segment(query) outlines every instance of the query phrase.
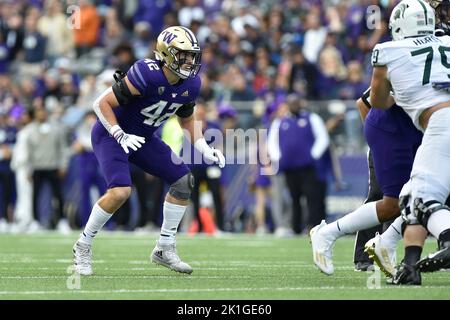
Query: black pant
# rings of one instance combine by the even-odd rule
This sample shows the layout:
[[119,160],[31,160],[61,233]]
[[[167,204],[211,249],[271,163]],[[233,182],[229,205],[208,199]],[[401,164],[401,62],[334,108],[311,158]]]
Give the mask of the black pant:
[[300,201],[303,196],[306,197],[308,213],[308,227],[312,227],[320,223],[322,219],[325,219],[326,215],[325,205],[326,183],[319,180],[317,176],[316,169],[312,166],[307,166],[286,170],[285,174],[287,183],[291,196],[293,204],[293,218],[292,225],[294,232],[298,234],[302,232],[303,228],[302,215],[302,209]]
[[38,206],[38,202],[41,189],[45,182],[49,182],[52,190],[52,197],[57,199],[58,205],[56,213],[50,221],[55,225],[64,216],[63,211],[64,204],[62,194],[62,187],[60,179],[58,174],[58,170],[35,170],[33,173],[33,214],[34,220],[39,221]]
[[[151,181],[147,180],[146,174],[142,170],[142,173],[132,174],[133,185],[134,184],[136,188],[138,199],[140,207],[140,212],[138,222],[138,227],[143,227],[150,222],[157,226],[157,213],[159,213],[159,208],[161,204],[161,201],[163,189],[163,185],[158,177],[153,177]],[[158,204],[158,209],[156,208]]]
[[203,227],[201,221],[199,211],[200,211],[199,196],[199,186],[202,181],[206,181],[209,189],[212,194],[214,203],[216,220],[216,224],[219,230],[224,230],[224,226],[223,203],[220,188],[220,178],[212,178],[208,177],[207,172],[207,167],[197,166],[199,167],[194,166],[191,170],[194,177],[194,187],[192,191],[191,198],[193,202],[195,216],[198,222],[199,232],[202,231]]
[[[364,251],[364,246],[366,242],[374,237],[376,232],[382,233],[383,229],[383,225],[381,224],[371,228],[357,232],[354,253],[354,263],[361,262],[370,262],[372,261]],[[373,160],[371,152],[369,151],[368,159],[369,173],[369,189],[367,197],[364,203],[367,203],[384,199],[383,198],[383,194],[379,186],[375,176]]]
[[9,204],[11,204],[13,199],[12,198],[14,190],[15,183],[14,179],[14,175],[13,171],[7,170],[3,171],[0,171],[0,182],[2,186],[2,204],[0,208],[0,218],[6,218],[8,221],[8,208]]

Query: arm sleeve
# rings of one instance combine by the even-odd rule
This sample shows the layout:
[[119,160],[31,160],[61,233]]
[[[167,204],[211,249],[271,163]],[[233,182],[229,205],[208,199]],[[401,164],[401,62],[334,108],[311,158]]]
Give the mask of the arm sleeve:
[[110,87],[104,91],[94,102],[93,105],[93,109],[99,119],[108,132],[110,133],[112,126],[104,116],[100,108],[100,100],[109,93],[112,92],[112,88]]
[[311,125],[315,140],[311,150],[311,154],[314,159],[319,159],[327,149],[329,146],[330,141],[329,140],[329,136],[325,125],[322,119],[316,114],[311,114],[310,117]]
[[370,103],[370,88],[371,90],[370,86],[363,94],[361,97],[361,98],[363,102],[366,106],[367,108],[371,109],[372,107]]

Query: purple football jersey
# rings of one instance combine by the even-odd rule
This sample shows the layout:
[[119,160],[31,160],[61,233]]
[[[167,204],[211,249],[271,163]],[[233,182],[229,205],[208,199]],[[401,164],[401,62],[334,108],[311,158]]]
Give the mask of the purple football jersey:
[[139,60],[128,70],[127,74],[128,78],[135,88],[141,93],[141,97],[135,99],[126,106],[118,106],[114,111],[120,126],[127,133],[146,136],[151,134],[183,105],[195,101],[199,93],[201,82],[200,77],[190,78],[180,81],[174,85],[169,84],[162,70],[158,61],[148,59]]
[[183,105],[195,101],[199,93],[201,82],[199,76],[179,81],[176,85],[170,85],[167,80],[157,61],[146,59],[137,61],[130,69],[127,74],[129,80],[140,93],[142,97],[137,97],[125,106],[120,105],[113,109],[119,124],[126,133],[144,136],[146,140],[142,147],[135,151],[131,150],[127,155],[114,138],[110,135],[98,120],[92,131],[91,138],[93,149],[106,180],[108,189],[115,187],[131,186],[131,179],[129,167],[129,161],[146,172],[161,178],[167,183],[171,184],[178,180],[189,172],[189,168],[172,151],[161,139],[154,134],[158,127],[179,109]]

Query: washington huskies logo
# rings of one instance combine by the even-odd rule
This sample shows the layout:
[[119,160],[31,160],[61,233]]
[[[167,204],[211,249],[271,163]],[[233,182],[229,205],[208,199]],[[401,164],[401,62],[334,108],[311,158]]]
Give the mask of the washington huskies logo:
[[165,44],[169,44],[178,36],[175,34],[170,33],[172,32],[165,31],[162,34],[163,38],[163,42],[167,43]]

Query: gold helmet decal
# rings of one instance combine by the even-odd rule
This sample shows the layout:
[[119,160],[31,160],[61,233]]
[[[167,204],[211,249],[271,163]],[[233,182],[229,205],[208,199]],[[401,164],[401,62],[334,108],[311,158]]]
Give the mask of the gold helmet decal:
[[185,79],[189,77],[193,78],[198,74],[201,64],[201,50],[199,46],[198,41],[193,32],[187,28],[180,26],[173,26],[162,31],[158,37],[155,54],[157,59],[164,62],[165,65],[174,73],[181,78]]

